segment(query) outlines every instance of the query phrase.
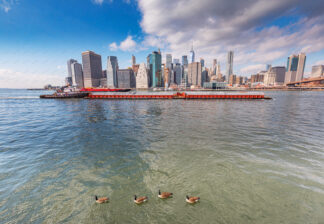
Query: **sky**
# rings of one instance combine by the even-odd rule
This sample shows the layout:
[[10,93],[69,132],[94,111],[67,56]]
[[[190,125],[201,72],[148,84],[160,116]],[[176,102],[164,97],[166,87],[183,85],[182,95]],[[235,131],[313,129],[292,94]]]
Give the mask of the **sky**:
[[81,61],[81,52],[91,50],[102,56],[103,68],[106,68],[106,62],[107,56],[117,56],[120,68],[130,67],[132,54],[136,55],[137,63],[146,62],[146,56],[151,52],[160,48],[164,62],[166,53],[171,53],[174,58],[179,58],[183,55],[189,55],[192,43],[196,54],[196,61],[203,57],[207,66],[211,66],[213,58],[220,62],[222,74],[225,74],[227,51],[234,50],[234,74],[248,76],[265,69],[267,63],[273,66],[285,66],[289,55],[303,52],[307,54],[305,76],[309,75],[312,66],[316,64],[324,64],[324,0],[316,0],[184,0],[47,0],[43,1],[35,0],[0,0],[0,88],[39,88],[47,84],[62,85],[67,74],[67,68],[66,61],[71,58]]

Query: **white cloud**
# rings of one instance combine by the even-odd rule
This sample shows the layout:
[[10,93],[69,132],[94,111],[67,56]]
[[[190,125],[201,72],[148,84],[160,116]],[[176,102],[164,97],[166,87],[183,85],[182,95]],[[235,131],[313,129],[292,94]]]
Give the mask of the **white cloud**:
[[101,5],[102,4],[104,0],[94,0],[94,3],[97,4]]
[[[308,54],[324,49],[324,17],[322,13],[324,6],[321,0],[306,1],[298,0],[249,0],[245,1],[237,0],[179,0],[175,2],[171,0],[137,0],[142,16],[141,27],[147,35],[145,44],[154,46],[164,42],[165,51],[171,52],[177,58],[184,54],[188,54],[193,40],[197,58],[203,57],[209,66],[214,57],[225,63],[227,50],[234,50],[234,69],[243,67],[247,64],[253,64],[258,65],[271,63],[276,60],[285,58],[292,53],[303,51]],[[285,25],[279,26],[271,22],[282,16],[290,16],[297,15],[301,18],[299,21],[293,20]]]
[[109,49],[112,51],[117,51],[118,50],[118,46],[117,46],[116,42],[114,42],[109,45]]
[[250,65],[245,67],[239,70],[244,74],[253,74],[266,69],[266,65],[264,64],[257,64],[253,65]]
[[18,71],[16,71],[9,69],[0,69],[0,88],[39,88],[43,87],[47,84],[58,85],[62,85],[64,81],[64,77],[58,75],[44,74],[34,74],[36,73],[29,74]]
[[137,43],[134,41],[132,36],[130,35],[128,36],[127,37],[127,38],[120,43],[119,46],[118,46],[116,42],[111,43],[109,46],[110,50],[113,51],[117,51],[119,49],[123,51],[135,51],[137,46]]
[[4,10],[7,14],[11,9],[12,5],[15,3],[14,0],[0,0],[0,9]]

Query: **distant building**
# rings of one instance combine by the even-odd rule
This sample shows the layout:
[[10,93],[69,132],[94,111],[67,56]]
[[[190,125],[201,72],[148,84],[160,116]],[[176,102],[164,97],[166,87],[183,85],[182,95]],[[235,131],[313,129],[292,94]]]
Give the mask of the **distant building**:
[[170,54],[166,54],[166,62],[165,66],[170,69],[171,69],[172,59],[172,55]]
[[139,66],[141,65],[137,64],[133,64],[135,65],[132,65],[132,69],[136,77],[137,72],[138,74]]
[[118,61],[116,56],[108,56],[107,59],[107,87],[110,88],[117,88],[118,86],[117,74],[118,66]]
[[274,86],[283,85],[285,80],[285,74],[286,68],[283,66],[278,66],[274,67],[270,67],[268,71],[265,73],[264,74],[264,81],[263,81],[265,86],[269,87],[270,86]]
[[77,62],[77,60],[73,59],[69,59],[67,62],[68,77],[72,77],[71,65],[75,62]]
[[193,44],[190,52],[190,63],[196,62],[195,61],[195,53],[193,49]]
[[100,86],[100,80],[102,76],[102,65],[101,56],[91,51],[86,51],[82,53],[83,75],[84,85],[86,87],[96,87]]
[[145,63],[141,63],[139,66],[139,68],[137,72],[136,79],[136,88],[149,88],[149,80],[148,71],[145,65]]
[[184,66],[188,65],[188,60],[187,55],[183,55],[185,56],[182,56],[182,65]]
[[117,71],[118,87],[119,88],[135,88],[136,86],[136,81],[134,73],[132,69],[120,69]]
[[71,64],[72,83],[72,85],[77,87],[78,88],[82,88],[84,87],[83,76],[82,65],[76,61]]
[[135,65],[136,65],[136,58],[133,54],[132,56],[132,66]]
[[173,64],[176,64],[174,65],[179,64],[180,64],[180,60],[175,58],[173,60]]
[[312,78],[324,76],[324,65],[314,65],[316,66],[312,66],[312,70],[311,75]]
[[151,83],[153,88],[156,87],[161,87],[163,86],[162,73],[162,67],[161,69],[162,60],[160,50],[159,52],[155,51],[150,54],[149,62],[150,64],[151,78],[152,82]]
[[271,64],[267,64],[266,68],[266,72],[267,70],[268,72],[271,67]]
[[264,81],[264,75],[266,72],[267,71],[263,71],[259,73],[254,75],[251,75],[251,83],[263,83]]
[[212,71],[211,71],[213,75],[216,75],[217,73],[217,68],[218,64],[217,63],[217,59],[213,59],[213,62]]
[[202,80],[202,74],[201,63],[199,62],[193,62],[188,65],[188,84],[189,86],[193,85],[197,86],[201,86],[203,85]]
[[232,74],[229,76],[229,82],[228,83],[233,86],[235,83],[236,85],[236,75]]
[[298,54],[300,55],[291,55],[287,60],[287,65],[285,79],[285,84],[287,83],[300,81],[303,79],[304,71],[306,60],[306,55],[303,53]]
[[182,72],[182,65],[181,67],[180,63],[177,63],[174,68],[174,83],[178,85],[182,84],[181,83],[182,75],[183,70]]
[[234,53],[233,51],[229,51],[228,53],[227,60],[226,78],[226,80],[229,84],[229,77],[232,73],[233,75],[233,61]]
[[205,66],[205,60],[202,58],[200,58],[201,67],[204,68]]
[[167,67],[165,67],[164,70],[163,75],[164,85],[165,87],[169,87],[170,86],[171,78],[171,69]]

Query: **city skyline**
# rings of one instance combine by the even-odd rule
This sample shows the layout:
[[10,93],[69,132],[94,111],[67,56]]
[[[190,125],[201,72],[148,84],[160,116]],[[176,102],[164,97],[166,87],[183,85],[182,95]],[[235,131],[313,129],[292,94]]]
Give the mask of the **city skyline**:
[[[276,66],[286,66],[287,57],[292,54],[306,53],[307,57],[305,69],[305,77],[310,76],[313,65],[324,64],[324,16],[320,13],[324,6],[320,1],[315,1],[305,4],[300,1],[294,0],[276,1],[269,3],[259,0],[255,0],[244,4],[239,1],[231,4],[221,0],[216,2],[207,0],[198,3],[191,1],[184,5],[180,0],[179,5],[192,13],[186,15],[178,6],[170,8],[170,1],[146,1],[142,0],[134,1],[118,1],[92,0],[80,2],[74,1],[57,1],[53,3],[46,3],[33,0],[28,1],[0,1],[0,49],[4,52],[0,56],[0,87],[18,88],[41,87],[46,84],[63,84],[64,78],[68,75],[66,69],[66,60],[72,58],[82,62],[80,52],[91,50],[105,58],[110,55],[116,55],[121,68],[131,67],[131,54],[135,55],[137,63],[146,62],[146,55],[160,47],[164,64],[167,52],[181,61],[183,55],[187,55],[189,62],[192,43],[194,47],[196,61],[200,58],[204,58],[206,67],[211,67],[215,58],[219,62],[223,74],[225,74],[227,52],[231,50],[235,51],[233,73],[239,75],[248,76],[266,68],[267,63]],[[158,20],[152,17],[153,10],[160,16]],[[107,60],[102,60],[102,67],[107,68]],[[231,10],[231,18],[226,15]],[[172,16],[167,17],[167,10]]]

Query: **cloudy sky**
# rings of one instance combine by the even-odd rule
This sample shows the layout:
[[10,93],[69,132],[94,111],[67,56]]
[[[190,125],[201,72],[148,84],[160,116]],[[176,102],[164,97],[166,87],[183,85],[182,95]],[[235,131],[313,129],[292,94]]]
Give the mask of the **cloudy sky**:
[[64,78],[67,74],[66,61],[70,58],[74,58],[81,62],[81,51],[92,50],[102,55],[103,67],[106,68],[106,58],[110,55],[117,56],[121,68],[129,67],[132,53],[137,57],[137,62],[145,62],[147,54],[160,47],[165,59],[165,53],[172,53],[174,58],[179,58],[183,55],[188,55],[193,42],[197,59],[204,58],[208,67],[211,65],[212,59],[217,58],[221,65],[221,71],[225,72],[227,51],[234,50],[234,72],[239,75],[247,76],[265,68],[265,64],[280,65],[285,65],[287,58],[290,54],[302,52],[307,53],[306,70],[306,76],[310,71],[313,64],[324,64],[324,0],[198,0],[54,0],[42,1],[36,0],[0,0],[0,88],[20,88],[41,87],[48,83],[60,85],[64,83]]

